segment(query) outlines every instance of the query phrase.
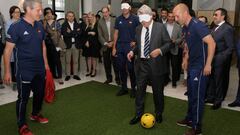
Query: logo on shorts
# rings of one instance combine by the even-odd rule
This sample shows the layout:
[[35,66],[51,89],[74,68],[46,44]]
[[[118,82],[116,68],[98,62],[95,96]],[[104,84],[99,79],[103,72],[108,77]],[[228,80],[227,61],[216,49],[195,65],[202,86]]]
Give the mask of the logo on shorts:
[[194,81],[198,81],[198,78],[196,77],[195,76]]

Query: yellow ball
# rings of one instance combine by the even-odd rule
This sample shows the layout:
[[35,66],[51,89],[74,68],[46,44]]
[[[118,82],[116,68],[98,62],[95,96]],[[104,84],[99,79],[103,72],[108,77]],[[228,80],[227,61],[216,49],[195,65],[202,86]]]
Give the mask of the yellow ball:
[[141,120],[141,125],[145,128],[152,128],[154,126],[155,122],[155,117],[150,113],[146,113],[142,115]]

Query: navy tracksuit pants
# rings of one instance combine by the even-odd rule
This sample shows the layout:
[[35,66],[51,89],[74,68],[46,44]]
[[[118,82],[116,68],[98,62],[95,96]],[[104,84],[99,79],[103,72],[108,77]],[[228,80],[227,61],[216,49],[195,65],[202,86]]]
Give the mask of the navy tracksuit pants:
[[22,80],[21,76],[17,77],[17,78],[18,98],[16,104],[17,123],[19,128],[25,124],[26,124],[26,111],[27,105],[31,90],[33,91],[33,98],[32,111],[32,115],[38,115],[38,114],[41,110],[44,96],[45,82],[45,74],[38,74],[33,77],[32,81],[26,81]]
[[188,92],[188,110],[186,118],[186,120],[191,121],[192,121],[192,128],[195,129],[201,129],[201,124],[204,108],[204,104],[206,88],[207,81],[208,77],[203,75],[203,71],[198,69],[189,69],[188,72],[187,86]]
[[[129,60],[128,62],[127,55],[129,53],[130,49],[128,46],[131,46],[128,44],[118,44],[117,55],[117,65],[120,73],[120,77],[122,84],[122,90],[127,90],[127,76],[129,73],[131,85],[131,89],[134,90],[136,86],[136,79],[134,69],[134,60],[133,60],[130,62]],[[128,69],[128,74],[127,72]]]

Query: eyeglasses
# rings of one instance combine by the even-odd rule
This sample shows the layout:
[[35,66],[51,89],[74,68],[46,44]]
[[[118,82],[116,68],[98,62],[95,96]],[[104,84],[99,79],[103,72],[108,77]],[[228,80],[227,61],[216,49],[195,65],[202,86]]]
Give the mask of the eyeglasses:
[[19,11],[15,11],[14,13],[21,13]]

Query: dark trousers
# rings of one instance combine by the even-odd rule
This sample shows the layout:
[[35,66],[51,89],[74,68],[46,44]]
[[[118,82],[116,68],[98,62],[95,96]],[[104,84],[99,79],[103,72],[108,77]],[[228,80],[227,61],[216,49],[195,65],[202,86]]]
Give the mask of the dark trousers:
[[223,98],[224,91],[223,86],[225,82],[224,83],[224,78],[223,74],[226,74],[222,72],[224,72],[224,65],[221,65],[217,67],[213,67],[211,76],[210,77],[209,87],[207,91],[207,99],[210,100],[214,101],[216,103],[221,103],[223,101],[224,97]]
[[167,59],[168,72],[163,76],[165,76],[164,83],[165,86],[171,81],[169,77],[170,73],[170,60],[171,56],[170,52],[168,52],[165,54]]
[[165,76],[163,75],[157,75],[154,73],[152,73],[151,66],[149,61],[141,61],[137,64],[139,64],[136,75],[137,81],[137,87],[135,103],[136,107],[136,115],[139,116],[143,114],[144,110],[144,100],[146,92],[147,85],[150,79],[152,86],[153,96],[155,108],[155,113],[158,115],[162,115],[164,107],[164,97],[163,93],[164,87],[164,82]]
[[[125,52],[117,52],[117,64],[119,69],[121,81],[122,83],[122,90],[127,90],[127,76],[129,73],[131,85],[131,89],[135,89],[136,85],[136,79],[134,71],[134,63],[133,61],[129,62],[127,59],[127,55],[128,51],[123,51]],[[127,75],[127,71],[128,69],[128,73]]]
[[187,84],[188,96],[188,110],[186,118],[187,119],[185,120],[192,121],[192,128],[195,129],[201,129],[201,124],[204,108],[204,101],[206,88],[207,78],[206,76],[203,76],[203,72],[202,70],[194,69],[189,69],[188,72]]
[[60,51],[57,51],[55,47],[54,46],[52,47],[48,47],[47,49],[47,53],[48,61],[51,72],[52,73],[54,78],[58,78],[56,79],[62,78],[62,67],[60,57]]
[[226,65],[223,72],[224,74],[224,78],[223,91],[224,89],[223,96],[224,100],[226,96],[228,91],[229,83],[230,70],[231,66],[232,55],[231,55],[229,56],[228,56]]
[[229,85],[229,81],[230,63],[227,58],[224,62],[223,60],[225,60],[223,58],[221,62],[222,64],[217,66],[213,66],[212,71],[212,73],[210,77],[209,86],[207,91],[207,95],[206,99],[214,101],[216,104],[221,103],[224,99],[227,93],[228,85]]
[[239,79],[238,90],[237,95],[235,101],[239,103],[240,103],[240,66],[238,64],[238,75]]
[[112,80],[112,67],[113,65],[113,69],[115,74],[115,80],[118,81],[120,80],[119,75],[119,71],[117,65],[116,58],[112,56],[112,48],[107,48],[107,50],[105,51],[103,51],[103,57],[104,67],[106,75],[107,80]]
[[26,124],[26,109],[27,105],[31,90],[33,91],[33,100],[32,111],[32,115],[38,115],[42,108],[43,99],[44,97],[45,79],[45,75],[39,74],[37,76],[36,74],[31,82],[26,82],[23,80],[22,80],[20,76],[18,77],[17,78],[18,97],[16,104],[16,108],[17,120],[18,127],[20,127]]
[[[3,40],[0,40],[0,64],[1,66],[2,57],[4,50],[4,46],[1,41]],[[0,65],[0,84],[4,83],[2,81],[2,76],[1,72],[2,70]],[[0,37],[0,39],[1,39],[1,38]]]
[[176,55],[171,54],[170,57],[172,72],[172,83],[175,84],[177,84],[175,83],[179,80],[180,76],[179,63],[179,57],[180,56]]
[[11,63],[11,72],[12,82],[16,82],[16,79],[15,72],[16,74],[15,69],[15,62],[11,62],[10,65]]

